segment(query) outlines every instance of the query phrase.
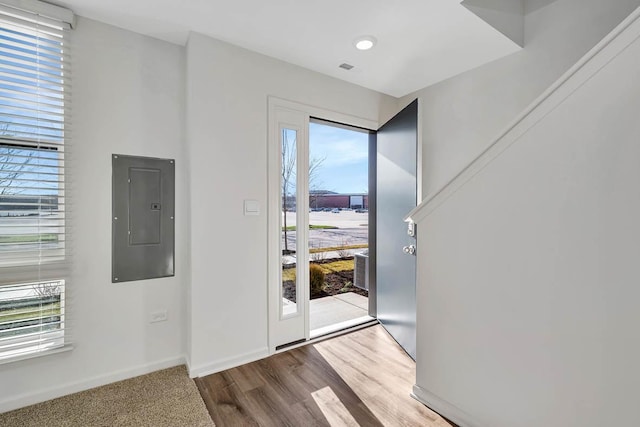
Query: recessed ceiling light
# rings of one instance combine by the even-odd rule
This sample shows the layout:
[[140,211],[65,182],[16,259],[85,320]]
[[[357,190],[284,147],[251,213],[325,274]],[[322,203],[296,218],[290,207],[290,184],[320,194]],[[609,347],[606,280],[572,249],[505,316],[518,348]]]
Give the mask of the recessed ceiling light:
[[354,42],[355,47],[359,50],[368,50],[374,47],[376,43],[377,40],[372,36],[362,36],[357,38]]

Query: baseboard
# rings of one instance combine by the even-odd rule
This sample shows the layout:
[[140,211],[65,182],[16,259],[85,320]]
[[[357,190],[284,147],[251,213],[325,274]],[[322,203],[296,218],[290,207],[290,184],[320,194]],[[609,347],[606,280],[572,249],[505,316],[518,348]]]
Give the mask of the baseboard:
[[459,408],[434,394],[424,389],[417,385],[414,385],[411,396],[418,401],[444,417],[455,423],[461,427],[482,427],[482,425],[470,415]]
[[255,351],[249,352],[233,357],[210,363],[198,365],[199,366],[188,366],[190,378],[201,377],[215,373],[259,360],[269,356],[269,350],[267,346],[263,348]]
[[39,403],[49,400],[101,386],[168,368],[184,364],[185,360],[184,356],[180,356],[137,366],[133,368],[125,369],[107,374],[100,375],[83,380],[69,383],[39,391],[32,393],[26,393],[7,399],[0,401],[0,413],[6,412]]

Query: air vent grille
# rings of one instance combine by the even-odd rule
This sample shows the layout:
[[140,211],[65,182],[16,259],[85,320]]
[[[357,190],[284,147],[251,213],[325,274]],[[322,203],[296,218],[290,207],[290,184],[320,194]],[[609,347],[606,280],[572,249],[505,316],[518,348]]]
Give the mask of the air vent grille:
[[350,70],[354,68],[354,66],[350,64],[346,63],[343,63],[339,65],[339,69],[340,68],[347,70]]

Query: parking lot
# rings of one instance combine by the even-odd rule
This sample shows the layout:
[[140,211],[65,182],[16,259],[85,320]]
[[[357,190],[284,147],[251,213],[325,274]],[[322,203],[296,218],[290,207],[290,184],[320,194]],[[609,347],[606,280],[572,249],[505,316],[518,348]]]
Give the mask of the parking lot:
[[[309,212],[309,221],[311,225],[338,227],[335,229],[313,229],[309,231],[309,243],[311,248],[319,248],[345,246],[364,244],[368,244],[368,214],[345,210],[338,213],[328,212]],[[290,249],[295,247],[296,235],[296,231],[288,231],[287,236]],[[287,226],[295,225],[296,212],[287,212]]]

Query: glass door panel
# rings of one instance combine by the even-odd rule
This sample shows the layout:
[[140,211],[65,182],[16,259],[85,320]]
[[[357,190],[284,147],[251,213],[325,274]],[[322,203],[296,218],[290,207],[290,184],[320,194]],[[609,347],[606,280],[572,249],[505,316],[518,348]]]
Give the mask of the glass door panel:
[[296,251],[297,235],[297,187],[296,183],[297,171],[297,130],[284,128],[281,131],[281,166],[280,197],[282,209],[281,216],[281,228],[282,232],[281,247],[282,261],[281,284],[281,299],[280,314],[281,318],[298,313],[300,298],[300,282],[296,271],[297,263]]

